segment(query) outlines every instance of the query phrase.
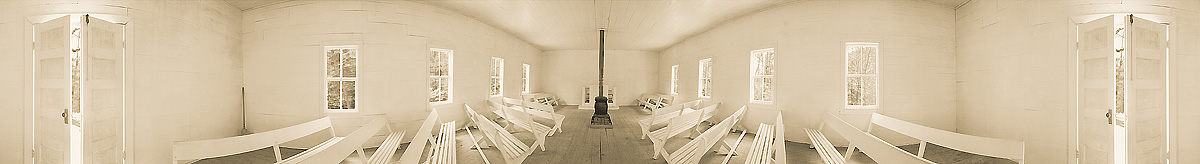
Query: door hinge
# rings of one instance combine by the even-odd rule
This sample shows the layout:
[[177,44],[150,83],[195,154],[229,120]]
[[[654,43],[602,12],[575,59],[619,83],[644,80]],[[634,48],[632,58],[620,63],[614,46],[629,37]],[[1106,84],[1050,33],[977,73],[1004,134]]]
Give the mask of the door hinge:
[[30,153],[31,157],[30,155],[31,158],[36,158],[36,149],[31,149],[31,155]]
[[1080,158],[1081,154],[1079,150],[1076,150],[1075,153],[1075,158]]

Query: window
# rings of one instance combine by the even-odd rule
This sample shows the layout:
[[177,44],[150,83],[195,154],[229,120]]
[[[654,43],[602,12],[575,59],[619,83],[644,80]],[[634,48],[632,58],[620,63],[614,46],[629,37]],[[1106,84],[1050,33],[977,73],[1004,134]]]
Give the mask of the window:
[[453,70],[453,50],[430,48],[429,67],[429,78],[430,91],[429,103],[446,103],[451,102],[452,98]]
[[773,57],[774,53],[774,49],[769,47],[768,49],[764,49],[752,51],[750,56],[751,76],[751,86],[752,90],[751,95],[751,102],[764,103],[769,103],[773,101],[773,90],[774,62]]
[[491,60],[491,71],[490,75],[491,85],[491,90],[490,95],[502,95],[503,91],[503,69],[504,61],[502,58],[492,57]]
[[351,110],[355,109],[355,95],[356,87],[355,83],[357,79],[356,74],[357,60],[357,46],[351,45],[349,46],[328,46],[323,49],[326,54],[326,61],[327,103],[327,109],[332,110]]
[[674,65],[672,66],[671,67],[671,84],[670,93],[673,94],[677,94],[679,93],[678,86],[679,86],[678,81],[678,65]]
[[522,92],[524,93],[528,93],[530,92],[529,87],[529,79],[530,69],[530,65],[526,64],[523,63],[522,66],[523,70],[522,71]]
[[711,97],[711,80],[712,82],[711,73],[711,58],[707,58],[699,61],[699,65],[698,88],[698,97],[705,98]]
[[846,43],[846,83],[847,109],[878,109],[878,100],[878,43]]

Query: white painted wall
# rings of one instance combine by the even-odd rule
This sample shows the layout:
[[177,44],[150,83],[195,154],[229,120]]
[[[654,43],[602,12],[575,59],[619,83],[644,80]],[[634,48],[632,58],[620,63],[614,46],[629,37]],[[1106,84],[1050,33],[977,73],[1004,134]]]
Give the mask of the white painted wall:
[[1176,17],[1170,28],[1174,28],[1171,40],[1179,47],[1171,47],[1173,64],[1178,64],[1171,77],[1176,88],[1171,89],[1176,103],[1172,106],[1179,132],[1171,138],[1177,142],[1172,152],[1180,155],[1171,162],[1196,163],[1200,158],[1191,154],[1200,154],[1200,125],[1200,104],[1190,100],[1200,98],[1200,78],[1195,73],[1200,70],[1194,63],[1200,63],[1200,36],[1200,1],[1116,0],[1096,1],[1090,0],[1036,1],[974,0],[956,10],[958,97],[958,128],[960,133],[1026,141],[1027,163],[1066,163],[1074,157],[1073,148],[1075,144],[1069,130],[1074,124],[1068,121],[1070,111],[1076,110],[1069,104],[1070,79],[1068,69],[1072,61],[1069,35],[1070,17],[1088,14],[1116,13],[1158,14]]
[[25,79],[26,61],[32,60],[28,54],[21,51],[31,49],[29,41],[25,40],[26,17],[45,14],[78,13],[111,14],[132,17],[126,35],[128,44],[126,56],[128,88],[127,99],[127,130],[129,158],[134,163],[169,163],[171,156],[171,142],[236,136],[240,125],[240,102],[239,89],[242,84],[242,69],[239,40],[241,12],[233,6],[221,1],[94,1],[72,0],[17,0],[0,2],[0,49],[10,50],[0,54],[0,73],[4,78],[0,82],[0,112],[7,113],[0,117],[0,161],[15,163],[30,159],[31,138],[23,136],[30,133],[31,117],[19,114],[31,109],[32,97],[25,95],[30,79]]
[[[598,81],[598,50],[554,50],[544,52],[542,56],[542,75],[546,81],[539,86],[546,92],[555,94],[567,104],[577,105],[582,103],[582,88],[588,85],[596,85]],[[643,94],[658,91],[657,85],[659,68],[656,67],[659,56],[657,52],[629,50],[605,50],[605,84],[616,88],[615,102],[619,105],[636,105],[636,98]]]
[[[776,7],[736,19],[690,38],[661,52],[658,84],[659,92],[669,92],[671,66],[679,64],[680,102],[697,99],[698,59],[713,58],[713,100],[722,102],[718,118],[723,118],[749,102],[749,55],[752,50],[775,47],[777,72],[776,79],[776,101],[774,105],[752,105],[741,124],[747,127],[755,127],[760,123],[771,123],[780,110],[784,114],[788,141],[808,142],[802,128],[815,128],[825,112],[839,112],[845,109],[844,81],[845,42],[880,42],[881,96],[881,114],[944,130],[955,131],[955,101],[954,10],[937,4],[915,1],[803,1]],[[915,140],[881,132],[883,138],[899,145],[915,143]],[[866,125],[866,117],[860,117],[854,124]]]
[[[280,128],[327,116],[334,117],[335,131],[343,136],[369,120],[360,119],[363,114],[386,114],[393,129],[414,131],[428,114],[428,91],[427,74],[428,48],[454,49],[454,71],[453,104],[437,106],[442,120],[457,120],[461,126],[468,121],[462,108],[463,102],[481,109],[489,93],[490,56],[505,58],[505,97],[520,97],[520,83],[521,63],[528,63],[537,69],[540,50],[505,32],[466,16],[430,5],[409,1],[348,0],[344,1],[292,1],[251,9],[244,12],[242,40],[244,59],[248,117],[250,130],[258,132]],[[357,90],[357,113],[325,113],[324,47],[333,45],[360,45]],[[286,146],[307,147],[316,144],[321,138],[309,138]]]

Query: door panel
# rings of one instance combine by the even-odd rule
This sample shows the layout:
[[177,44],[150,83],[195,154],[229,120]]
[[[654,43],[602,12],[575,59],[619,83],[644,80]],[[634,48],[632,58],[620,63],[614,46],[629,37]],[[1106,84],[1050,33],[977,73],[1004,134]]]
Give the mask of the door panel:
[[1146,164],[1166,163],[1166,133],[1167,127],[1166,112],[1166,87],[1167,25],[1135,17],[1128,32],[1129,56],[1131,60],[1127,61],[1130,74],[1127,105],[1129,117],[1129,135],[1127,143],[1130,143],[1128,154],[1131,163]]
[[1081,154],[1079,163],[1094,164],[1108,164],[1113,163],[1113,127],[1110,123],[1111,119],[1106,115],[1114,108],[1115,86],[1114,29],[1114,16],[1109,16],[1079,25],[1079,30],[1082,34],[1079,40],[1079,67],[1080,72],[1079,89],[1079,113],[1078,120],[1080,144],[1079,149]]
[[35,32],[35,77],[34,134],[35,161],[39,164],[63,164],[71,162],[68,155],[70,145],[69,136],[69,127],[64,116],[66,111],[69,107],[71,93],[69,76],[70,64],[70,42],[69,38],[71,30],[69,16],[64,16],[45,22],[34,25]]
[[120,134],[122,134],[123,98],[122,79],[123,29],[122,25],[95,18],[84,17],[83,32],[81,45],[84,59],[84,67],[81,97],[82,112],[85,117],[82,122],[83,132],[83,160],[91,164],[113,164],[122,163],[122,139]]

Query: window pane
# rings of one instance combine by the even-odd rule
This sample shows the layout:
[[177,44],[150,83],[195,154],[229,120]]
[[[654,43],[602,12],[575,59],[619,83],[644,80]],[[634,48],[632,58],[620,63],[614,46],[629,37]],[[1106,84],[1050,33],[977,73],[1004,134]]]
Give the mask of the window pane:
[[492,78],[491,79],[491,95],[498,95],[502,94],[500,92],[500,78],[494,77]]
[[773,82],[773,78],[765,77],[755,77],[753,83],[753,89],[754,93],[752,94],[753,100],[762,101],[773,101],[773,93],[772,88]]
[[430,97],[429,102],[449,101],[449,95],[449,86],[448,82],[449,78],[445,77],[432,77],[430,83]]
[[342,77],[356,77],[356,61],[357,57],[356,53],[356,49],[340,49],[341,54],[342,68]]
[[342,93],[341,91],[342,99],[342,109],[355,109],[355,94],[356,92],[355,81],[343,81],[342,84]]
[[702,95],[706,96],[710,96],[711,94],[711,79],[703,79],[702,84],[703,84]]
[[773,59],[774,53],[773,49],[772,51],[765,52],[764,57],[763,68],[765,72],[764,75],[773,75],[774,73],[774,61]]
[[449,76],[449,53],[442,51],[431,51],[432,53],[429,59],[429,70],[431,76]]
[[340,105],[341,104],[340,93],[340,89],[341,89],[339,81],[327,81],[327,108],[330,109],[342,109]]
[[327,60],[326,58],[327,65],[327,77],[338,77],[340,72],[341,72],[340,68],[340,54],[337,49],[333,49],[327,52]]
[[876,96],[877,98],[876,91],[876,82],[877,84],[876,77],[860,77],[862,86],[861,92],[863,105],[876,105]]
[[860,78],[856,77],[848,77],[847,80],[846,84],[847,92],[847,101],[848,105],[862,105],[861,99],[861,83]]

